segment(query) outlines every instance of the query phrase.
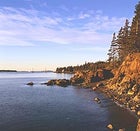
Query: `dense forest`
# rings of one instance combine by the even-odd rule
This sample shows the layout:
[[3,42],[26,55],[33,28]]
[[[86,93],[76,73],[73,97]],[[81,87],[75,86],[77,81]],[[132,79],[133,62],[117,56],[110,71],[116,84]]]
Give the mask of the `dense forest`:
[[99,61],[95,63],[89,63],[91,62],[86,63],[85,61],[85,64],[81,65],[74,66],[62,67],[56,69],[56,72],[59,73],[73,73],[77,71],[96,71],[98,69],[103,69],[107,67],[108,63],[108,62]]
[[104,62],[102,61],[101,61],[94,63],[86,63],[82,65],[63,67],[58,68],[57,67],[56,72],[61,73],[73,73],[77,71],[92,71],[90,70],[95,71],[98,69],[108,68],[111,69],[118,68],[128,54],[133,53],[140,52],[140,1],[135,7],[134,15],[131,24],[127,18],[124,24],[124,27],[121,27],[118,33],[113,33],[113,37],[111,43],[110,48],[108,52],[108,60]]

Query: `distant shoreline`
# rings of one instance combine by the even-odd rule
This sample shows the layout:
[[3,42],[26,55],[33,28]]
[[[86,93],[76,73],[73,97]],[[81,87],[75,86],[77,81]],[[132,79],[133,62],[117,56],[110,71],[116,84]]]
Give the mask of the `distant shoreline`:
[[55,72],[50,70],[44,71],[23,71],[11,70],[0,70],[0,72],[25,72],[36,73],[49,72]]
[[15,70],[0,70],[0,72],[18,72]]

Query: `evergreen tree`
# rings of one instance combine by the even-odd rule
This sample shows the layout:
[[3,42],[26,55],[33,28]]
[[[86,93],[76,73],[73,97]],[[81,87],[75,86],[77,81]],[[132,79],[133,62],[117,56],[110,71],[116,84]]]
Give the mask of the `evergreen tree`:
[[134,52],[140,52],[140,2],[136,5],[135,9],[135,13],[134,11],[135,15],[133,18],[130,32],[130,36],[131,50],[132,54]]
[[115,65],[120,64],[129,53],[131,48],[130,47],[130,40],[129,42],[130,30],[129,21],[126,19],[124,27],[121,27],[119,31],[117,37],[114,32],[113,37],[111,43],[111,44],[108,55],[109,55],[109,62],[113,64],[115,68]]
[[137,52],[140,52],[140,2],[136,5],[135,9],[135,13],[136,27],[136,36],[135,45],[134,46]]
[[115,62],[118,58],[118,44],[116,42],[116,38],[115,33],[113,33],[113,37],[111,43],[111,44],[108,55],[109,55],[109,59],[108,60],[111,65],[112,63],[114,67],[115,63]]
[[129,38],[130,36],[130,28],[128,19],[126,19],[125,24],[123,28],[121,26],[121,30],[120,28],[117,38],[117,43],[119,48],[118,49],[119,61],[122,62],[127,55],[128,55],[131,49],[131,46]]

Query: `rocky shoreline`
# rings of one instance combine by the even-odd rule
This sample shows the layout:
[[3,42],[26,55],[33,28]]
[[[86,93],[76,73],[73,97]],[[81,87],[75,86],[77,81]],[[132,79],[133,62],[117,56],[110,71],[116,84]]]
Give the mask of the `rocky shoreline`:
[[[138,122],[137,131],[140,131],[140,53],[134,53],[136,54],[132,54],[128,55],[124,61],[119,68],[114,70],[104,69],[99,69],[95,71],[80,71],[76,72],[70,80],[64,79],[57,79],[51,80],[45,83],[42,83],[48,86],[56,85],[64,87],[66,87],[70,85],[73,85],[82,88],[90,88],[94,91],[98,91],[103,93],[104,94],[118,105],[123,107],[135,114],[138,120]],[[96,98],[96,100],[99,104],[101,103],[100,98]],[[28,83],[28,85],[33,85],[33,83]]]
[[[99,91],[105,94],[116,103],[117,103],[124,106],[125,108],[129,109],[136,114],[139,119],[140,113],[140,96],[139,85],[137,81],[136,83],[134,79],[132,80],[125,78],[128,76],[122,78],[121,72],[114,76],[112,72],[110,70],[102,69],[101,71],[101,69],[94,72],[89,71],[85,72],[76,72],[73,77],[69,80],[65,79],[56,79],[50,80],[47,82],[42,84],[49,86],[57,85],[62,87],[66,87],[70,85],[73,85],[82,88],[90,88],[94,91]],[[121,66],[120,68],[122,68]],[[126,80],[123,80],[124,79]]]
[[[111,80],[112,82],[114,78],[111,74],[111,71],[109,77],[111,78],[106,77],[105,73],[102,73],[107,71],[102,70],[98,70],[98,71],[94,73],[88,72],[79,72],[75,73],[75,74],[70,80],[64,79],[58,79],[50,80],[46,83],[42,83],[48,86],[50,86],[57,85],[62,87],[66,87],[70,85],[73,85],[82,88],[89,88],[93,90],[91,91],[95,91],[100,92],[104,94],[109,98],[115,103],[119,106],[128,110],[134,114],[138,120],[138,122],[139,123],[140,115],[140,109],[139,111],[140,105],[140,103],[138,102],[130,101],[130,102],[125,98],[129,98],[129,100],[131,96],[132,97],[129,93],[123,94],[123,96],[120,96],[120,93],[118,92],[118,88],[116,89],[109,88]],[[99,105],[102,101],[101,102],[100,98],[94,98],[94,102],[95,100]],[[109,128],[111,124],[113,129],[113,124],[110,123],[108,127],[106,127],[110,129],[108,130],[114,130]],[[125,131],[125,129],[121,129],[121,131]],[[139,128],[139,124],[138,124],[138,129]],[[137,129],[137,130],[138,131],[140,130]],[[124,98],[122,97],[125,96]],[[130,95],[130,97],[128,96]],[[116,93],[117,92],[117,95]]]
[[[72,85],[84,88],[90,88],[94,91],[99,91],[103,93],[112,100],[116,103],[131,111],[134,115],[135,114],[138,120],[138,124],[137,131],[140,131],[140,106],[140,53],[135,53],[133,54],[129,54],[119,68],[115,70],[99,69],[95,72],[89,71],[84,71],[76,72],[73,77],[69,80],[55,80],[55,83],[53,79],[53,84],[55,84],[61,86],[65,86]],[[50,81],[46,84],[52,83],[52,81]]]
[[[70,80],[64,79],[56,79],[50,80],[47,82],[42,84],[48,85],[46,86],[50,86],[57,85],[63,87],[68,87],[66,86],[73,85],[82,88],[90,88],[94,91],[99,91],[105,94],[106,95],[116,103],[117,103],[124,106],[125,108],[129,109],[139,117],[140,113],[140,105],[139,96],[139,92],[137,92],[139,87],[137,86],[135,85],[137,84],[132,85],[132,90],[130,93],[129,89],[127,92],[121,94],[119,88],[114,88],[110,87],[110,84],[114,79],[115,78],[109,79],[103,74],[104,70],[100,70],[95,73],[92,74],[91,72],[77,72]],[[124,87],[121,87],[122,90],[121,91],[124,89],[125,91]],[[134,92],[133,94],[132,92],[133,90]],[[92,75],[95,74],[97,74],[96,75]],[[111,85],[114,86],[116,85]],[[134,100],[131,99],[133,98]],[[98,77],[97,75],[98,74]],[[136,92],[138,93],[135,93]]]

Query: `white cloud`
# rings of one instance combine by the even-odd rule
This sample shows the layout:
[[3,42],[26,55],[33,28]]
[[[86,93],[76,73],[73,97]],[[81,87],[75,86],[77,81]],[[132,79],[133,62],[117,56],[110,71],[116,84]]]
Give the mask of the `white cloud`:
[[[8,7],[3,7],[5,8],[0,8],[0,45],[9,45],[28,46],[32,46],[37,42],[41,42],[61,44],[94,44],[105,44],[111,41],[111,36],[110,32],[112,32],[122,26],[125,18],[109,18],[108,16],[104,16],[101,11],[90,11],[74,14],[69,15],[64,17],[59,14],[59,17],[57,16],[52,15],[42,11],[34,10],[16,9]],[[81,24],[80,26],[78,25]]]

